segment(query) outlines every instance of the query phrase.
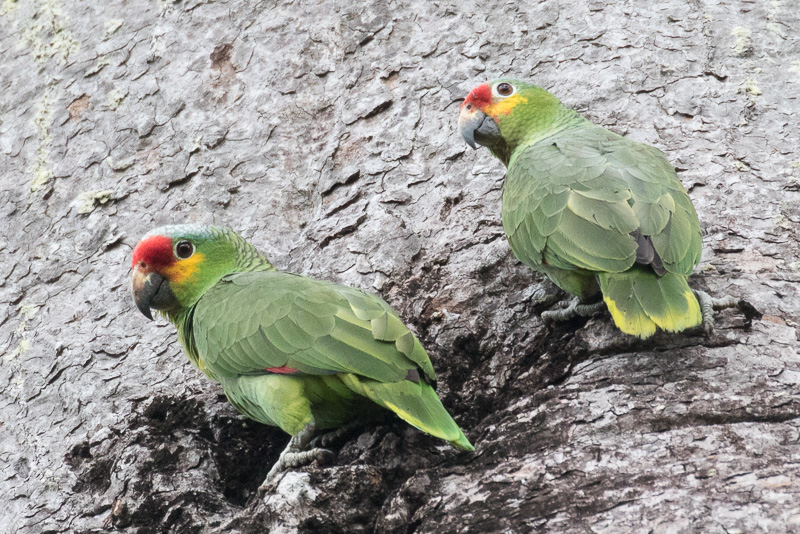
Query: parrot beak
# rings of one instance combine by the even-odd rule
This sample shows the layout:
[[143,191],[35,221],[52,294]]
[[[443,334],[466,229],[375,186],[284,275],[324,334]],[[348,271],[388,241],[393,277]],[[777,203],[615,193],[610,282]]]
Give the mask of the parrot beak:
[[146,266],[137,265],[134,269],[132,280],[132,290],[134,301],[137,307],[142,314],[149,319],[152,320],[151,308],[158,309],[168,309],[174,306],[178,302],[165,277],[158,273],[148,270]]
[[478,144],[485,145],[494,138],[499,138],[501,135],[499,128],[494,120],[471,104],[468,103],[462,106],[459,118],[459,127],[461,134],[465,141],[471,148],[476,149]]

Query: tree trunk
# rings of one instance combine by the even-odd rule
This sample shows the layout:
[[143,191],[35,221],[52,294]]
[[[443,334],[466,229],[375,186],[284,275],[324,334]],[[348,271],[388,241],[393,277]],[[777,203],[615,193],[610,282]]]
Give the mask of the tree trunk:
[[[5,0],[0,8],[0,363],[0,489],[3,532],[276,532],[341,533],[642,532],[793,532],[800,528],[799,362],[796,326],[799,319],[800,129],[796,115],[800,90],[800,13],[791,2],[637,2],[544,0],[537,3],[325,2]],[[439,377],[439,394],[478,450],[463,454],[395,419],[366,426],[345,440],[333,464],[289,471],[268,494],[255,491],[289,437],[277,430],[244,420],[182,354],[173,327],[161,319],[149,324],[135,309],[129,291],[131,248],[150,228],[170,222],[212,222],[237,228],[280,268],[376,291],[395,307],[429,350]],[[548,328],[539,317],[563,295],[511,255],[499,221],[503,168],[486,150],[469,150],[456,130],[459,102],[475,84],[503,75],[534,80],[597,123],[664,150],[679,171],[703,222],[704,256],[691,285],[748,300],[765,315],[751,325],[738,312],[720,312],[715,336],[692,332],[639,341],[614,329],[607,314]]]

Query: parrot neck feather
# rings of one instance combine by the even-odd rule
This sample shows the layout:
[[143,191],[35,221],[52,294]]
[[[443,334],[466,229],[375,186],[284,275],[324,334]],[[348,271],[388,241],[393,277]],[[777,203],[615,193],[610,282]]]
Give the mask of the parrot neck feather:
[[205,368],[202,364],[194,339],[192,325],[195,306],[172,313],[167,314],[168,319],[176,326],[179,340],[186,354],[194,366],[205,372]]
[[523,94],[525,98],[524,103],[519,104],[509,111],[507,115],[497,117],[498,124],[502,133],[502,146],[488,148],[508,167],[512,158],[522,150],[571,126],[586,120],[575,111],[565,106],[555,97],[540,87],[532,86],[524,90]]
[[206,228],[206,232],[212,237],[212,241],[229,244],[225,249],[225,256],[221,260],[228,266],[224,272],[216,272],[217,277],[214,283],[223,276],[236,272],[245,272],[275,270],[268,260],[253,246],[237,233],[230,229],[225,227],[218,227],[214,226]]
[[511,150],[507,166],[510,165],[512,159],[517,155],[524,152],[528,148],[549,138],[562,131],[579,126],[590,121],[569,108],[563,108],[566,112],[562,114],[546,128],[532,131],[528,136]]
[[520,145],[529,146],[539,141],[555,134],[578,123],[586,121],[587,120],[573,110],[561,105],[554,118],[540,128],[532,131],[530,135]]
[[[185,336],[181,333],[181,340],[190,356],[192,351],[188,343],[184,343],[184,339],[191,339],[190,331],[191,319],[195,305],[204,294],[226,276],[234,273],[264,271],[271,271],[276,269],[256,248],[230,229],[222,227],[209,227],[202,230],[212,237],[205,243],[200,245],[199,253],[202,249],[206,252],[193,277],[184,283],[172,284],[172,288],[181,304],[179,308],[165,314],[170,321],[178,327],[179,332],[186,332]],[[197,365],[196,357],[191,357],[192,361]]]
[[236,254],[235,269],[231,272],[247,272],[276,270],[262,254],[252,245],[236,234],[232,234],[230,238],[233,242],[236,248]]

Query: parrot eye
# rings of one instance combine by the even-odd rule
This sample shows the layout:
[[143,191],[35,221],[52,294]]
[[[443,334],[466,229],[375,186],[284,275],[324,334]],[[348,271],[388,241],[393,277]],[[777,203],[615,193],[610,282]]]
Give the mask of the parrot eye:
[[495,87],[495,91],[496,91],[498,95],[505,97],[512,95],[515,91],[514,87],[510,83],[502,82]]
[[184,240],[180,242],[176,245],[175,250],[177,257],[181,259],[186,259],[192,256],[194,252],[194,245],[189,241]]

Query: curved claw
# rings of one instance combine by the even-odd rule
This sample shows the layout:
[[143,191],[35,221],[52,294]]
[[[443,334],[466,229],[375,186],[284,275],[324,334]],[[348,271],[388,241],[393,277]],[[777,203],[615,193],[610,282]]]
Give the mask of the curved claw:
[[579,296],[572,299],[563,301],[559,304],[567,303],[566,307],[562,309],[550,310],[542,312],[541,316],[544,322],[548,324],[557,321],[566,321],[576,317],[589,317],[598,312],[602,311],[605,307],[605,302],[601,300],[599,302],[591,304],[582,304]]
[[313,448],[326,448],[340,440],[349,434],[354,430],[362,426],[362,422],[350,422],[332,431],[317,436],[311,440],[309,446]]
[[737,299],[728,295],[718,298],[712,297],[706,292],[699,290],[695,290],[694,292],[699,302],[702,315],[702,326],[707,336],[713,335],[715,323],[713,312],[731,308],[738,308],[744,314],[748,322],[755,318],[760,318],[761,314],[750,304],[746,301]]
[[313,443],[312,438],[316,430],[313,424],[308,424],[305,428],[292,437],[277,461],[270,470],[261,486],[258,489],[259,492],[269,491],[274,485],[279,475],[289,469],[306,465],[316,461],[322,464],[330,463],[335,458],[335,454],[330,450],[323,448],[309,448],[310,444]]
[[310,464],[316,461],[321,464],[327,464],[332,462],[336,455],[331,450],[320,448],[314,448],[309,450],[293,452],[285,450],[281,455],[279,459],[273,466],[267,475],[264,481],[258,489],[260,491],[267,491],[272,488],[273,484],[277,479],[280,474],[293,468],[299,467]]

